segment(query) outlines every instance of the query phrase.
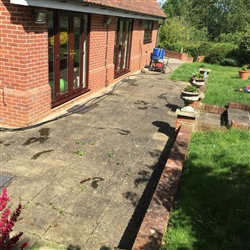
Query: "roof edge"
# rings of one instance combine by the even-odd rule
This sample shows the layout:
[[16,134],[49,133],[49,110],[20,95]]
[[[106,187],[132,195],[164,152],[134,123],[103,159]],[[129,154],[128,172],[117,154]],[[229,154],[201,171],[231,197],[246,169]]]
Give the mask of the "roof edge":
[[10,0],[10,3],[19,5],[28,6],[40,7],[56,9],[73,11],[86,13],[97,14],[107,15],[114,16],[131,18],[140,19],[152,20],[159,21],[163,20],[167,17],[162,17],[135,12],[130,11],[122,9],[111,7],[102,8],[104,7],[104,5],[96,4],[88,4],[87,6],[82,2],[64,2],[57,0],[44,1],[24,0]]

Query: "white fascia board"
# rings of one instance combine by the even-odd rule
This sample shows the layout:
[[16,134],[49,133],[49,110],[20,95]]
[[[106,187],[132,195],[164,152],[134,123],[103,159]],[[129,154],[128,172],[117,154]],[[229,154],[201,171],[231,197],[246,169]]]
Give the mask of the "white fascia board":
[[10,0],[11,5],[12,4],[16,4],[21,5],[28,6],[27,0]]
[[55,9],[71,11],[87,13],[99,14],[113,16],[131,18],[141,19],[148,20],[159,20],[157,21],[163,20],[163,18],[151,16],[140,14],[131,13],[124,10],[124,11],[119,10],[115,9],[116,10],[108,9],[103,9],[95,6],[85,6],[82,4],[78,2],[73,2],[69,1],[67,2],[63,2],[60,0],[9,0],[14,4],[24,5],[28,6],[41,7]]

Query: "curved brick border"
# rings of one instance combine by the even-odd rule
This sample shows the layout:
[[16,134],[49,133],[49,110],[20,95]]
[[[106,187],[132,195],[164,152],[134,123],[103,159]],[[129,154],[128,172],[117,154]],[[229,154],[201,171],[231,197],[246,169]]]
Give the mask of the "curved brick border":
[[170,213],[174,199],[175,193],[176,193],[181,174],[183,165],[186,155],[188,149],[188,145],[192,134],[193,128],[193,124],[182,124],[179,129],[175,142],[171,150],[170,155],[167,161],[160,179],[146,213],[132,248],[134,250],[155,250],[160,249],[165,229],[169,219]]

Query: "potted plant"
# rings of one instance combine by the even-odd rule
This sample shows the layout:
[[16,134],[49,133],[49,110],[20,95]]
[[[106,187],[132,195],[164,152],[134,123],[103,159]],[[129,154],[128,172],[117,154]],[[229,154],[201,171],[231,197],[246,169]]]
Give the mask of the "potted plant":
[[249,76],[250,72],[248,65],[244,65],[241,69],[242,70],[237,71],[239,72],[239,75],[240,79],[245,80],[247,80]]
[[199,94],[199,91],[197,87],[192,85],[189,85],[185,86],[181,92],[184,93],[191,95],[195,95]]
[[193,102],[198,101],[199,99],[199,91],[197,87],[192,85],[186,85],[181,92],[181,98],[184,102],[184,107],[181,108],[181,111],[188,112],[194,112],[194,108],[191,106]]
[[200,87],[205,84],[206,77],[206,73],[196,72],[191,74],[193,75],[190,78],[190,83],[195,86],[198,87]]

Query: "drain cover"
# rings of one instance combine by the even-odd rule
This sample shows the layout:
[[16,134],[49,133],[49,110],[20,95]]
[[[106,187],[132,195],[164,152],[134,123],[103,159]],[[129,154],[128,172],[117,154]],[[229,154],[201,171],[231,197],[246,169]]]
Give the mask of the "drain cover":
[[13,177],[2,174],[0,174],[0,189],[2,187],[12,179]]

